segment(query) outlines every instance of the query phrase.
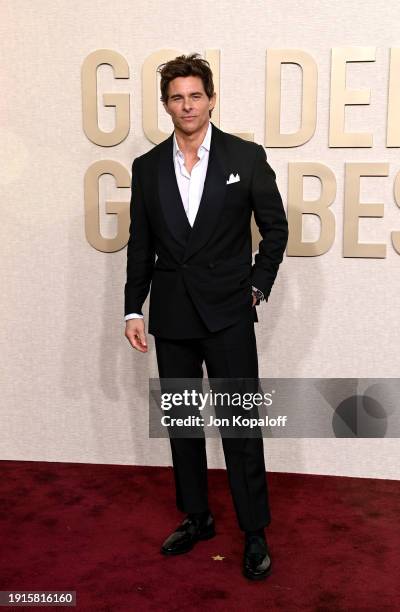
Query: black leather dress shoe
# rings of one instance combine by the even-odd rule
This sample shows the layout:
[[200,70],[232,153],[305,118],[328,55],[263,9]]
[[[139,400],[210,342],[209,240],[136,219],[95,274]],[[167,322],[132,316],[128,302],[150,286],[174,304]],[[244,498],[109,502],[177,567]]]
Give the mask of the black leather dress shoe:
[[165,540],[161,548],[161,552],[166,555],[170,555],[181,554],[190,551],[198,540],[206,540],[215,536],[215,522],[211,513],[203,519],[199,519],[188,515],[172,534]]
[[261,536],[253,535],[246,537],[243,564],[243,573],[245,577],[251,580],[261,580],[267,577],[271,571],[271,560],[266,540]]

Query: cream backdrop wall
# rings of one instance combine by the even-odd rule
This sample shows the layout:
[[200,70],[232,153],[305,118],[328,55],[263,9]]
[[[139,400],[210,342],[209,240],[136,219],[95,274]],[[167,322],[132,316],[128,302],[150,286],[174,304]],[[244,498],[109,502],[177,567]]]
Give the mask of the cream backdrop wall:
[[[269,303],[258,308],[259,322],[256,326],[261,377],[397,377],[399,369],[400,327],[397,322],[400,304],[399,259],[390,242],[390,230],[400,229],[400,215],[393,199],[393,180],[400,167],[398,149],[385,147],[389,47],[400,47],[398,2],[394,1],[310,1],[302,3],[289,0],[196,2],[69,0],[1,0],[0,30],[3,49],[1,111],[1,297],[1,459],[164,465],[171,465],[168,439],[147,439],[148,378],[158,376],[152,335],[147,356],[133,350],[124,337],[123,291],[127,250],[103,254],[87,243],[84,228],[83,176],[95,160],[115,159],[130,170],[132,159],[152,147],[142,130],[141,69],[146,58],[158,49],[175,48],[185,51],[221,50],[220,128],[233,132],[254,131],[256,142],[264,143],[265,60],[268,48],[299,48],[311,53],[318,65],[318,122],[315,136],[302,147],[266,149],[286,206],[288,162],[309,160],[325,163],[335,172],[338,190],[333,209],[337,219],[337,235],[332,250],[320,257],[285,257]],[[268,470],[399,478],[400,452],[397,439],[277,439],[264,441]],[[101,68],[101,92],[131,92],[131,131],[128,138],[116,147],[102,148],[87,140],[82,128],[81,65],[89,53],[100,48],[112,49],[124,55],[130,67],[130,80],[114,81],[109,65]],[[342,257],[343,162],[364,160],[390,163],[390,176],[369,181],[362,194],[363,201],[385,201],[385,219],[363,221],[361,239],[388,244],[386,259],[354,259]],[[348,65],[348,78],[354,88],[372,88],[371,106],[346,109],[346,130],[374,133],[374,149],[328,149],[329,92],[331,48],[346,46],[376,46],[375,63]],[[295,66],[284,66],[282,98],[282,131],[291,132],[298,128],[301,76]],[[101,177],[101,208],[106,200],[129,200],[129,189],[117,189],[111,176]],[[210,467],[225,467],[220,439],[207,440]],[[102,234],[111,238],[117,232],[115,215],[101,215]],[[98,119],[103,130],[113,129],[114,110],[100,106]],[[310,178],[305,182],[306,196],[311,200],[319,195],[319,181]],[[161,116],[159,125],[171,132],[168,116]]]

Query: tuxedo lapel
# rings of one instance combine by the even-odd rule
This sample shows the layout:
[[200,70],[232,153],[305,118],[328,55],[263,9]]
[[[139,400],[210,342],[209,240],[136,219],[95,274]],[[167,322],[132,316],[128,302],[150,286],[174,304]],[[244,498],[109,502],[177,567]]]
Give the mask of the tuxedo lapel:
[[208,165],[200,205],[193,226],[189,224],[183,205],[176,178],[173,160],[173,133],[161,144],[158,173],[158,188],[160,201],[164,216],[169,229],[176,240],[185,247],[183,262],[190,257],[203,246],[211,236],[215,228],[224,203],[228,170],[228,159],[223,132],[212,123],[211,138]]
[[211,236],[217,224],[219,216],[222,210],[224,202],[226,190],[227,170],[227,156],[225,145],[224,134],[212,123],[212,130],[208,164],[200,205],[191,231],[189,237],[184,256],[184,261],[204,246],[207,241]]
[[187,218],[184,208],[175,174],[175,169],[173,159],[173,133],[160,144],[160,154],[158,168],[158,185],[159,199],[166,223],[171,233],[174,237],[181,245],[185,246],[187,242],[187,235],[192,229]]

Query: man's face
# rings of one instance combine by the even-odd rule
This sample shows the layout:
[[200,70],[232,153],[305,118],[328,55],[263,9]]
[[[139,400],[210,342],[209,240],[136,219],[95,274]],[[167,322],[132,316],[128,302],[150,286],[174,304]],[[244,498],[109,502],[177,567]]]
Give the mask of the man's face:
[[215,92],[212,98],[208,98],[203,85],[202,79],[197,76],[190,76],[186,77],[177,77],[168,83],[168,102],[163,104],[166,111],[171,116],[174,126],[183,132],[190,134],[199,130],[209,121],[209,110],[214,108],[216,97]]

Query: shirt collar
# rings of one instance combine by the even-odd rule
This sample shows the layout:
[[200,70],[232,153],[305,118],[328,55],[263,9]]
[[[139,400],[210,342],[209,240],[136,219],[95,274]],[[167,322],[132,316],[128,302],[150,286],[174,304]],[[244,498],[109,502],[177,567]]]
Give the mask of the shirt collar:
[[[199,148],[199,151],[202,147],[208,151],[210,150],[211,137],[212,127],[211,121],[209,121],[208,126],[208,128],[202,143],[201,144]],[[175,131],[174,130],[173,141],[173,152],[174,158],[178,152],[182,154],[176,139]]]

